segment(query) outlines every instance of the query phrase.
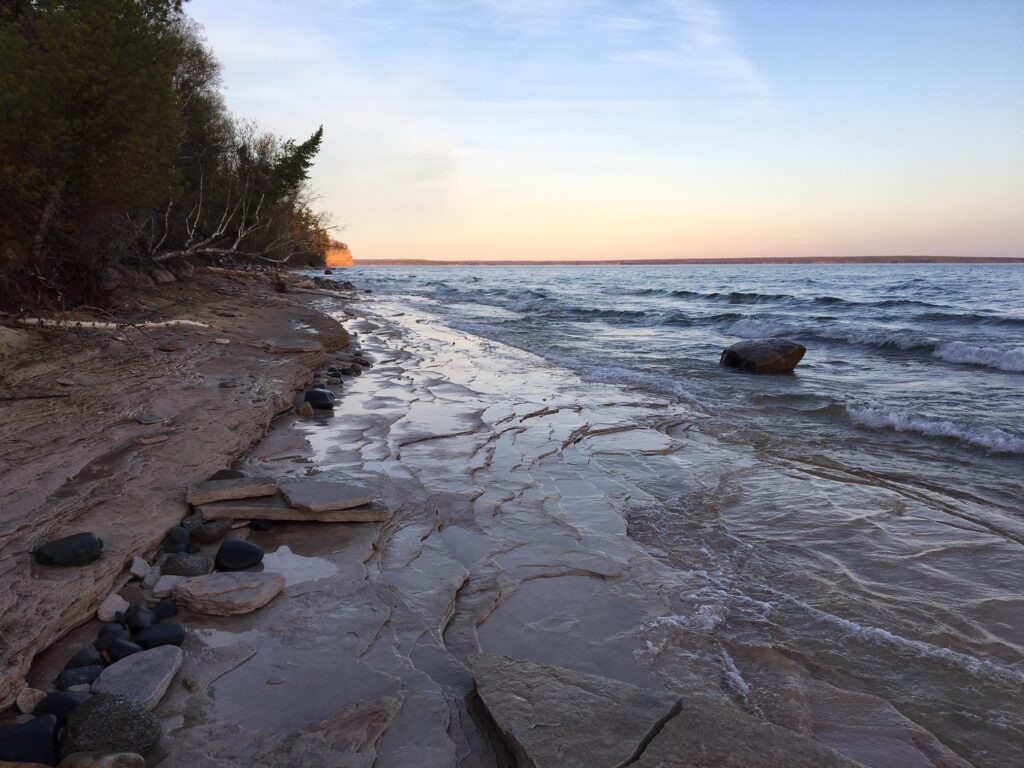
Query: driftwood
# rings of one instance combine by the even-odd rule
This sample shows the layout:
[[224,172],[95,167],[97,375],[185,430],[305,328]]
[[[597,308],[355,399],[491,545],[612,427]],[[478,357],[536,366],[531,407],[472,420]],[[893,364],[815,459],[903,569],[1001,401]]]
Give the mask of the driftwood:
[[12,322],[21,326],[64,329],[103,330],[127,330],[136,329],[140,330],[182,326],[201,328],[210,328],[208,324],[193,320],[182,319],[163,321],[151,321],[140,323],[122,323],[78,320],[63,320],[43,318],[14,318]]

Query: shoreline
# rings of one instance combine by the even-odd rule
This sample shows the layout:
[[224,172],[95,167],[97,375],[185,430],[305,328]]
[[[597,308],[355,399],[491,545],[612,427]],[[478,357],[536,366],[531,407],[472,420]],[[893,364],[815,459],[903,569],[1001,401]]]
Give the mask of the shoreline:
[[595,259],[573,260],[544,259],[538,260],[466,260],[458,261],[435,259],[355,259],[352,264],[339,264],[336,268],[384,266],[471,266],[475,267],[488,266],[627,266],[748,265],[852,264],[950,264],[959,265],[982,264],[1024,264],[1024,257],[982,257],[894,255],[890,256],[817,257],[759,257],[737,258],[674,258],[652,259]]
[[[133,556],[153,552],[188,509],[183,500],[183,488],[245,455],[265,434],[274,418],[291,407],[294,391],[310,381],[327,353],[349,343],[339,323],[309,308],[304,296],[276,293],[259,275],[211,270],[186,283],[176,283],[129,295],[130,310],[120,319],[135,322],[186,318],[209,327],[177,326],[132,330],[16,330],[17,341],[5,385],[18,397],[44,395],[48,399],[3,401],[3,464],[4,534],[0,547],[0,579],[6,585],[0,605],[3,666],[0,676],[0,710],[11,706],[34,657],[91,616],[101,599],[127,582],[126,568]],[[103,557],[83,568],[49,568],[32,563],[31,550],[42,542],[80,531],[93,531],[104,540]]]
[[[630,510],[635,503],[661,504],[628,479],[635,474],[674,472],[670,457],[686,449],[698,463],[715,461],[690,428],[685,404],[672,409],[639,393],[625,403],[618,387],[583,383],[552,366],[534,366],[531,355],[436,325],[407,306],[339,306],[330,292],[315,290],[300,305],[314,315],[346,314],[346,324],[376,365],[357,379],[346,379],[335,415],[281,416],[234,461],[195,469],[194,480],[231,465],[259,475],[358,479],[374,485],[394,517],[388,524],[279,523],[272,531],[246,534],[268,552],[264,567],[286,577],[285,592],[249,617],[215,618],[184,612],[186,662],[179,676],[169,693],[156,710],[165,734],[148,765],[219,767],[238,765],[455,766],[484,767],[526,765],[544,749],[505,719],[510,703],[495,700],[481,671],[501,675],[499,688],[566,675],[565,685],[532,702],[543,742],[575,743],[576,730],[550,728],[578,706],[580,686],[603,685],[612,698],[636,695],[621,684],[700,702],[729,749],[740,749],[751,729],[764,722],[723,674],[729,668],[678,661],[660,622],[675,619],[677,596],[690,588],[669,566],[668,555],[630,530]],[[797,677],[791,682],[806,707],[833,696],[874,723],[869,739],[837,709],[821,713],[769,712],[775,735],[787,739],[785,755],[762,765],[827,765],[846,765],[833,750],[869,765],[962,766],[969,765],[881,698],[828,691],[820,681]],[[41,655],[28,679],[42,688],[99,626],[89,621]],[[579,765],[612,765],[656,745],[640,728]],[[692,718],[661,700],[649,726],[669,739]],[[481,660],[480,651],[552,666],[511,670]],[[604,713],[578,740],[586,748],[593,728],[620,723],[621,713]],[[304,359],[310,382],[328,358]],[[173,525],[188,512],[179,500]]]

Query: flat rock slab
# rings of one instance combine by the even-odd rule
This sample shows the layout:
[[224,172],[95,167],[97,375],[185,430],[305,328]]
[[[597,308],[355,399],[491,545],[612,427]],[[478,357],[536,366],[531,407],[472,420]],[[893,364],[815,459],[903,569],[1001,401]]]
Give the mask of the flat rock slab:
[[491,654],[480,654],[472,665],[476,691],[521,768],[612,768],[631,759],[647,735],[678,707],[679,697],[671,693],[648,690],[613,680]]
[[128,656],[106,668],[102,674],[92,683],[91,689],[93,693],[127,696],[139,700],[150,710],[154,709],[164,695],[183,661],[183,654],[181,648],[171,645],[165,645]]
[[324,512],[344,510],[369,504],[374,498],[374,492],[366,487],[344,483],[316,480],[297,479],[282,481],[281,490],[288,503],[293,507],[311,512]]
[[191,578],[181,582],[174,589],[173,596],[179,603],[199,613],[220,616],[229,616],[249,613],[269,603],[284,587],[286,579],[279,573],[229,572]]
[[262,477],[244,477],[238,478],[204,481],[190,486],[186,496],[187,503],[196,505],[225,500],[232,500],[271,496],[277,492],[277,482],[274,478]]
[[302,521],[335,523],[344,522],[387,522],[392,514],[385,508],[373,505],[368,505],[341,510],[314,512],[293,507],[280,495],[270,497],[246,500],[216,502],[199,506],[198,511],[205,520],[227,519],[242,520]]
[[632,764],[636,768],[864,768],[861,763],[850,760],[817,741],[749,715],[735,708],[695,698],[683,701],[681,712],[668,722],[646,748],[638,761]]
[[474,660],[473,671],[477,694],[521,768],[615,768],[626,763],[641,768],[862,768],[857,764],[815,741],[712,700],[681,701],[674,693],[646,689],[614,680],[490,654],[482,654]]

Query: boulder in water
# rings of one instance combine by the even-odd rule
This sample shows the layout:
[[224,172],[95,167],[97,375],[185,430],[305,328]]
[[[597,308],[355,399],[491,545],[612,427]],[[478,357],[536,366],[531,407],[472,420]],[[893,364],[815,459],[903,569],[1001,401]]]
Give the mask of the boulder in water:
[[787,339],[766,338],[746,341],[735,344],[725,349],[720,357],[720,366],[737,369],[745,372],[758,374],[791,372],[802,359],[807,349],[803,345]]

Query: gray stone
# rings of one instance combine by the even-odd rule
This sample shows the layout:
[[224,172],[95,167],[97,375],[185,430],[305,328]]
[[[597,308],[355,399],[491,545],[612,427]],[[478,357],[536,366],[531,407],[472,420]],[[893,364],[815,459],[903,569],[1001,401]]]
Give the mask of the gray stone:
[[181,667],[183,654],[179,647],[172,645],[162,645],[129,656],[109,666],[92,684],[91,689],[92,693],[128,696],[143,702],[149,709],[155,708],[166,692],[174,676]]
[[161,577],[161,569],[155,566],[152,566],[147,574],[143,579],[142,586],[148,589],[153,589]]
[[129,609],[129,602],[116,593],[110,593],[100,604],[97,610],[97,618],[102,622],[110,622],[114,620],[117,614]]
[[174,589],[174,598],[181,604],[199,613],[221,616],[239,615],[249,613],[267,604],[284,588],[285,580],[281,574],[273,573],[229,572],[197,577],[180,582]]
[[321,522],[384,522],[390,519],[390,511],[380,506],[370,505],[348,509],[323,512],[312,512],[290,506],[281,495],[257,499],[219,502],[203,505],[198,508],[201,515],[208,520],[222,518],[236,520],[310,521]]
[[150,571],[151,567],[149,563],[143,558],[137,556],[132,559],[130,570],[131,575],[137,578],[144,579]]
[[369,504],[374,499],[374,492],[366,487],[344,483],[317,480],[298,479],[282,481],[281,490],[289,505],[298,509],[314,512],[324,512],[344,510]]
[[179,576],[192,577],[207,574],[213,571],[214,564],[212,559],[201,554],[176,553],[166,558],[161,567],[162,573],[169,576]]
[[195,505],[204,504],[217,501],[242,499],[274,495],[277,490],[277,482],[274,478],[262,477],[244,477],[238,478],[204,481],[190,486],[186,496],[187,503]]
[[102,665],[92,665],[90,666],[78,667],[62,671],[57,677],[55,682],[55,686],[58,691],[65,691],[80,685],[89,685],[103,672],[104,668]]
[[29,687],[25,687],[17,696],[16,703],[19,711],[26,714],[33,713],[36,708],[47,696],[46,692]]
[[783,373],[792,371],[804,356],[806,349],[803,345],[787,339],[766,338],[741,342],[733,345],[724,350],[720,359],[720,365],[750,373]]
[[140,701],[125,696],[95,695],[75,708],[70,714],[61,742],[61,753],[65,756],[78,752],[93,751],[107,753],[131,752],[141,754],[146,752],[158,742],[162,734],[160,723],[154,714]]
[[154,584],[153,589],[153,596],[160,598],[170,596],[178,584],[186,580],[189,577],[174,575],[161,575]]

